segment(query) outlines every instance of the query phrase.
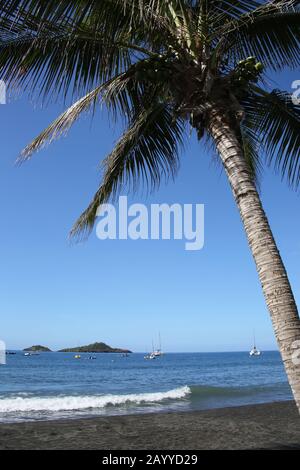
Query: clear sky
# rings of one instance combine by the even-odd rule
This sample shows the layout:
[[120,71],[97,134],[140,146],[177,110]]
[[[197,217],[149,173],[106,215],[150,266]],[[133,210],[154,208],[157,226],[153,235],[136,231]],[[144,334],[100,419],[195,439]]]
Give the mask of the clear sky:
[[[8,348],[21,348],[39,343],[55,349],[102,340],[115,347],[126,347],[136,351],[146,351],[161,332],[164,351],[221,351],[248,350],[252,345],[252,334],[255,327],[258,346],[262,349],[275,349],[276,345],[255,268],[225,175],[208,150],[191,138],[182,157],[181,168],[176,181],[162,186],[158,192],[149,196],[142,192],[132,197],[132,201],[144,203],[204,203],[206,212],[205,245],[201,252],[185,252],[183,241],[98,241],[94,231],[86,243],[69,245],[68,232],[76,218],[87,205],[95,191],[100,178],[99,162],[112,147],[120,129],[109,124],[105,112],[97,114],[93,124],[88,116],[78,122],[68,135],[40,152],[28,163],[19,168],[14,166],[14,161],[20,150],[62,111],[62,103],[43,108],[33,104],[26,95],[16,97],[0,107],[1,137],[0,181],[1,210],[0,257],[0,308],[1,313],[0,338],[6,341]],[[291,190],[270,170],[266,168],[262,181],[262,199],[289,274],[298,304],[300,297],[300,246],[299,195]],[[282,73],[274,85],[291,91],[291,82],[300,78],[300,73]]]

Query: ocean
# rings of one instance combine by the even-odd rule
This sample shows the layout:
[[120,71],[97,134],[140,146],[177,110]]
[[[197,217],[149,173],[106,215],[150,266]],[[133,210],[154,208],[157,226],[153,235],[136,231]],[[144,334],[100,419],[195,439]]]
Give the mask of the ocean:
[[112,415],[174,411],[187,411],[279,401],[292,399],[291,393],[280,356],[278,352],[265,352],[259,357],[249,357],[248,352],[220,353],[170,353],[151,361],[144,360],[144,354],[134,353],[125,358],[118,354],[94,354],[95,360],[89,360],[90,354],[81,354],[81,359],[75,359],[73,353],[41,353],[40,355],[26,356],[20,351],[15,355],[7,355],[7,365],[0,365],[0,422],[15,422],[41,420],[64,419]]

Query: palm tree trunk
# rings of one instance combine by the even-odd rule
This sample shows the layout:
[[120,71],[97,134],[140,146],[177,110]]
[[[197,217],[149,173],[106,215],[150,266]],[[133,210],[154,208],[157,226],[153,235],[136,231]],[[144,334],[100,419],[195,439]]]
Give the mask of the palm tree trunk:
[[299,412],[300,411],[300,321],[296,304],[286,271],[266,216],[256,188],[247,165],[240,145],[233,128],[227,118],[224,110],[213,111],[209,116],[208,130],[214,141],[217,148],[232,189],[233,194],[238,207],[252,253],[254,258],[266,301],[271,317],[276,338],[288,378]]

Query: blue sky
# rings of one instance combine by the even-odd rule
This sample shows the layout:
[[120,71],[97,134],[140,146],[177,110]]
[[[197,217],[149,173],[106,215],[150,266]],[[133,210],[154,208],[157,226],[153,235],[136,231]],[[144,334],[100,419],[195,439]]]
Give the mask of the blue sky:
[[[142,192],[131,197],[131,201],[149,204],[153,202],[204,203],[206,213],[204,250],[197,252],[185,252],[183,241],[99,241],[94,232],[86,242],[75,245],[68,242],[68,232],[76,218],[88,204],[99,182],[99,162],[112,147],[120,129],[109,124],[105,112],[97,114],[92,124],[88,115],[79,121],[68,135],[37,154],[30,162],[19,168],[14,166],[14,161],[20,150],[62,111],[62,104],[52,105],[43,109],[24,96],[17,96],[0,107],[1,137],[0,182],[1,212],[0,257],[1,315],[0,336],[11,349],[41,343],[55,349],[102,340],[111,345],[141,351],[148,350],[160,331],[165,351],[219,351],[248,350],[252,344],[252,332],[255,327],[259,348],[276,349],[273,332],[253,262],[234,201],[224,174],[208,150],[191,138],[182,157],[180,172],[175,181],[161,187],[159,191],[148,196]],[[300,283],[299,194],[292,191],[270,170],[266,168],[262,181],[262,199],[291,280],[296,298],[300,300]],[[300,73],[282,73],[274,85],[290,90],[292,80],[300,79]]]

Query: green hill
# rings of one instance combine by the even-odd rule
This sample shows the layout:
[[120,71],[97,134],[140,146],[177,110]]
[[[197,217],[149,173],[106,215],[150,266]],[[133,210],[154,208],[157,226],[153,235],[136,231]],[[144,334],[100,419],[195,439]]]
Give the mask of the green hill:
[[58,352],[79,352],[83,353],[85,352],[92,353],[130,353],[132,352],[126,349],[114,348],[113,348],[106,344],[102,342],[95,342],[95,343],[84,346],[80,346],[72,348],[67,348],[59,350]]
[[35,345],[24,349],[23,351],[27,351],[42,352],[50,352],[52,351],[48,348],[44,346],[39,345]]

